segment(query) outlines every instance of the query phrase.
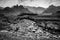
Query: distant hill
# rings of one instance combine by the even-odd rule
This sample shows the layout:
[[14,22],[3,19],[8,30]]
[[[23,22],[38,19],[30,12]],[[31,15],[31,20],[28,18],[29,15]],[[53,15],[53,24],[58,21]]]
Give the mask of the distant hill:
[[24,8],[21,4],[20,6],[16,5],[17,6],[13,6],[12,8],[7,7],[2,10],[0,8],[0,15],[1,13],[4,14],[6,16],[14,15],[15,16],[19,15],[21,13],[30,13],[30,11],[26,8]]
[[33,13],[42,14],[46,9],[42,7],[33,7],[25,6],[25,8],[26,8]]
[[0,7],[0,9],[3,9],[3,7]]
[[60,6],[57,6],[51,5],[43,12],[46,13],[57,13],[55,12],[60,11]]
[[10,8],[11,7],[7,7],[2,10],[0,8],[0,15],[1,13],[5,15],[5,16],[9,16],[12,15],[16,16],[22,13],[29,13],[38,14],[42,14],[43,12],[44,10],[45,12],[45,8],[41,7],[32,7],[20,5],[21,6],[16,5],[12,7]]
[[60,6],[58,6],[50,5],[43,13],[43,14],[48,15],[56,15],[59,10],[60,12]]

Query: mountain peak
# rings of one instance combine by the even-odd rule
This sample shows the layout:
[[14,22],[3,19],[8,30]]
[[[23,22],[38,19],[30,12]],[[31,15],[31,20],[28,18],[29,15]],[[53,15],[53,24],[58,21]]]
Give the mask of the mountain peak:
[[43,12],[46,13],[56,13],[56,11],[60,11],[60,6],[57,6],[51,5]]
[[51,5],[48,7],[55,7],[57,6]]

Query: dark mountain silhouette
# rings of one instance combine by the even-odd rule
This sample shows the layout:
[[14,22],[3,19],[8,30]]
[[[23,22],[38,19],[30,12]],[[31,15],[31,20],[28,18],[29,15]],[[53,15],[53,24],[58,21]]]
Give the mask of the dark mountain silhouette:
[[42,13],[49,13],[56,14],[57,11],[60,11],[60,6],[57,6],[51,5]]
[[30,13],[30,11],[26,8],[24,8],[21,4],[20,6],[16,5],[18,6],[14,6],[11,8],[7,7],[2,10],[0,8],[0,14],[4,14],[6,16],[14,15],[15,16],[19,15],[21,13]]
[[0,7],[0,9],[3,9],[3,7]]
[[3,8],[5,9],[0,9],[0,14],[4,14],[6,16],[13,16],[11,15],[15,16],[20,15],[22,13],[30,13],[37,14],[41,14],[45,9],[46,8],[38,7],[29,7],[28,5],[28,7],[21,5],[20,6],[16,5],[10,8],[10,7]]

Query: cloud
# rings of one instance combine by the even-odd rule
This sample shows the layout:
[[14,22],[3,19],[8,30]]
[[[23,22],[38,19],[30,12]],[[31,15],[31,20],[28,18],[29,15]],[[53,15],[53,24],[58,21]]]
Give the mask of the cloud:
[[47,8],[51,5],[52,5],[52,4],[56,6],[60,6],[60,0],[27,0],[23,1],[24,0],[20,1],[20,5],[29,6],[40,7],[38,6],[42,7]]
[[[45,0],[23,1],[23,2],[20,2],[20,5],[24,5],[24,6],[35,6],[35,7],[39,7],[40,6],[40,7],[45,7],[45,8],[49,6],[49,3],[50,1],[47,0],[44,1]],[[46,2],[47,1],[47,2]]]
[[59,5],[60,7],[60,0],[0,0],[0,6],[5,7],[9,6],[10,7],[11,7],[17,4],[19,5],[30,6],[38,7],[42,7],[46,8],[50,6],[48,5],[54,4],[55,5]]
[[15,5],[18,4],[18,1],[16,0],[4,0],[0,1],[0,6],[4,7],[8,7],[6,6],[11,7]]

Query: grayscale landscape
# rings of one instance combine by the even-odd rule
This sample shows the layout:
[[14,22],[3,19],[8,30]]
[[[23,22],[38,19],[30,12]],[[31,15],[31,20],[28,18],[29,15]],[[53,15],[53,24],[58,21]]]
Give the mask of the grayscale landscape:
[[[60,6],[54,6],[58,4],[53,4],[55,5],[52,4],[48,6],[49,5],[45,6],[47,5],[44,6],[42,3],[46,1],[43,0],[41,4],[40,4],[42,6],[39,6],[39,4],[38,5],[38,7],[33,6],[33,5],[32,3],[32,7],[30,4],[30,6],[26,6],[27,4],[26,2],[28,2],[27,0],[23,1],[24,0],[20,0],[19,4],[20,2],[21,2],[21,6],[20,3],[18,6],[18,4],[14,5],[11,7],[9,7],[13,4],[12,0],[11,3],[12,3],[12,4],[8,6],[9,5],[7,3],[10,2],[10,1],[7,1],[7,2],[5,5],[2,4],[5,2],[3,0],[2,2],[1,0],[0,11],[0,40],[60,40]],[[33,0],[29,0],[33,3],[34,3],[36,2],[36,0],[32,1]],[[4,6],[3,8],[1,5],[3,5]],[[50,3],[49,0],[48,2]],[[28,3],[28,5],[29,4],[31,3]],[[15,0],[14,2],[16,2]],[[7,4],[7,5],[6,7],[6,4]],[[44,7],[42,7],[43,5]]]

